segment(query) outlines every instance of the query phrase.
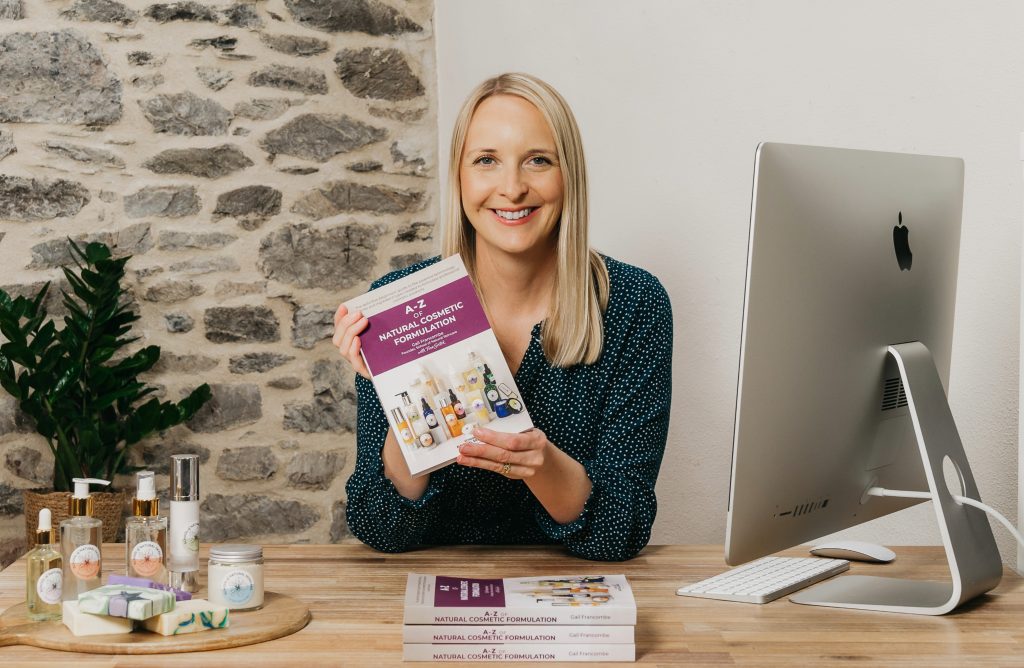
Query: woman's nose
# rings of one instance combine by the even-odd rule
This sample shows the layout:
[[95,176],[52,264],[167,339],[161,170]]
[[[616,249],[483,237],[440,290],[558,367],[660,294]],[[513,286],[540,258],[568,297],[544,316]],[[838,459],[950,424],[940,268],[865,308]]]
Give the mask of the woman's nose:
[[501,187],[501,194],[513,201],[522,197],[528,192],[529,188],[519,168],[512,167],[505,170],[502,178]]

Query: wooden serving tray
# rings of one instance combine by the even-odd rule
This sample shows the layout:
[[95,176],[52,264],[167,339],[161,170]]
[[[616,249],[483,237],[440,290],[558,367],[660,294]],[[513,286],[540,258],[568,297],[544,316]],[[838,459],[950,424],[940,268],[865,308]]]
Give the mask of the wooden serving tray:
[[312,617],[306,605],[297,599],[279,593],[265,592],[264,607],[253,611],[231,611],[229,615],[229,627],[173,636],[163,636],[140,628],[131,633],[75,637],[60,621],[34,622],[28,619],[26,604],[22,603],[14,606],[0,615],[0,647],[19,644],[63,651],[105,654],[155,654],[206,651],[236,647],[258,643],[290,635],[304,628]]

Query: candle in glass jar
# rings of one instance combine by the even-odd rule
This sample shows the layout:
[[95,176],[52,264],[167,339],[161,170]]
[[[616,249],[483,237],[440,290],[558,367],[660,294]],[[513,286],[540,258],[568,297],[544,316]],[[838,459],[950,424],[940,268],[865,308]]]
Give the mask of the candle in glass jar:
[[264,565],[262,547],[256,545],[231,544],[210,547],[208,564],[208,600],[212,603],[223,605],[232,610],[250,610],[262,607],[264,600]]

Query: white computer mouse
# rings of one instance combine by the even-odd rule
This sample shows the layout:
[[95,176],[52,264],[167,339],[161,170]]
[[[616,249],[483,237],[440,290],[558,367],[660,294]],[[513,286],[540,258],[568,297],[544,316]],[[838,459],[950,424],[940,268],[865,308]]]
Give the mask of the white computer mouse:
[[822,557],[846,559],[847,560],[880,563],[887,563],[893,561],[896,555],[892,550],[880,545],[861,541],[845,540],[824,543],[815,546],[810,549],[811,554]]

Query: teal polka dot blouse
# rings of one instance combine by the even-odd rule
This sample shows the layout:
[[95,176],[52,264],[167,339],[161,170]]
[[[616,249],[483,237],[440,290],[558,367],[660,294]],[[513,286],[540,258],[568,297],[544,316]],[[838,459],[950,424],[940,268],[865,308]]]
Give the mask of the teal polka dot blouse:
[[[592,492],[578,518],[564,525],[553,520],[523,482],[488,471],[453,464],[432,473],[425,494],[415,502],[402,497],[384,474],[381,451],[389,426],[371,382],[357,375],[357,462],[347,485],[347,519],[351,532],[366,544],[384,552],[400,552],[427,545],[478,544],[562,544],[572,554],[591,560],[618,561],[632,558],[648,543],[657,508],[655,486],[666,443],[671,399],[672,313],[667,293],[657,279],[644,270],[605,257],[611,284],[609,303],[604,316],[604,348],[598,363],[557,369],[548,363],[540,346],[541,324],[533,327],[533,336],[515,379],[534,422],[555,445],[581,463],[592,482]],[[439,260],[435,257],[376,280],[372,287],[383,285]]]

